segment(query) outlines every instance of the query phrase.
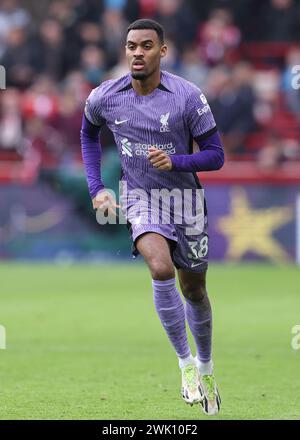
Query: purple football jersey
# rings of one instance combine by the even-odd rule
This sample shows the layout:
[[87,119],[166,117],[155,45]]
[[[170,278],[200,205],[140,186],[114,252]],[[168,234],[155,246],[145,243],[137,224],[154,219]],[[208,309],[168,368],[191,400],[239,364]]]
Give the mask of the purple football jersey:
[[177,154],[188,154],[192,152],[192,139],[213,132],[216,126],[215,121],[205,97],[201,90],[191,83],[178,76],[162,71],[160,85],[151,93],[145,96],[137,95],[131,84],[132,78],[130,73],[116,80],[108,80],[92,91],[86,103],[85,112],[86,117],[96,126],[101,126],[106,123],[108,127],[112,131],[120,155],[123,177],[127,182],[129,187],[141,187],[147,190],[153,188],[191,188],[196,187],[194,176],[189,173],[163,172],[155,169],[147,160],[148,150],[150,146],[161,149],[170,155]]
[[[120,196],[122,211],[130,224],[133,241],[140,235],[148,231],[157,232],[178,243],[174,256],[178,253],[177,261],[178,266],[202,271],[207,265],[207,223],[205,201],[196,174],[192,172],[162,171],[155,168],[147,159],[149,147],[161,149],[169,155],[184,155],[193,153],[193,138],[204,139],[217,131],[215,120],[205,97],[201,90],[191,83],[177,76],[162,70],[160,85],[146,96],[138,95],[132,86],[132,78],[130,73],[116,80],[108,80],[92,91],[86,102],[85,115],[93,125],[100,127],[106,124],[113,134],[118,149],[121,162],[123,187]],[[164,197],[163,191],[169,192]]]
[[122,171],[122,180],[127,182],[128,191],[139,187],[148,193],[153,189],[164,189],[172,190],[176,188],[182,191],[186,189],[195,189],[200,187],[196,174],[171,171],[162,171],[155,169],[147,159],[148,149],[152,146],[161,149],[170,155],[192,153],[192,145],[193,139],[210,134],[217,130],[215,121],[204,94],[193,84],[173,74],[161,71],[161,84],[151,93],[145,96],[138,95],[132,87],[132,78],[130,73],[116,80],[108,80],[92,91],[87,100],[85,111],[85,115],[92,124],[100,127],[105,123],[112,132],[120,155]]

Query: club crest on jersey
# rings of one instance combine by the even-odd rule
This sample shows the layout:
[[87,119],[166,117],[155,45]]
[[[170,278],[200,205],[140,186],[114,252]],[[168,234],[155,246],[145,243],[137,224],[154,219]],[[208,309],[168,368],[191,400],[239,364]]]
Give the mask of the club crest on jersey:
[[126,155],[130,157],[134,156],[133,155],[132,153],[131,142],[129,142],[127,138],[125,138],[121,140],[122,148],[122,155]]
[[160,117],[160,124],[161,122],[160,132],[169,132],[170,130],[168,123],[168,121],[170,113],[169,112],[164,115],[162,114]]

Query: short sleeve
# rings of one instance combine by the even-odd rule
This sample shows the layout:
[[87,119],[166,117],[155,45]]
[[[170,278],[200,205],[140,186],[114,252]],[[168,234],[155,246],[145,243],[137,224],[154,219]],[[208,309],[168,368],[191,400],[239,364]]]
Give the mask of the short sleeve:
[[104,125],[106,121],[105,120],[102,115],[103,105],[102,106],[101,92],[100,87],[97,88],[92,90],[92,91],[86,101],[84,112],[87,118],[92,124],[100,127]]
[[217,129],[215,120],[210,107],[204,94],[197,87],[193,87],[192,93],[190,95],[187,101],[186,108],[186,117],[187,123],[193,138],[204,136],[208,133],[211,134]]

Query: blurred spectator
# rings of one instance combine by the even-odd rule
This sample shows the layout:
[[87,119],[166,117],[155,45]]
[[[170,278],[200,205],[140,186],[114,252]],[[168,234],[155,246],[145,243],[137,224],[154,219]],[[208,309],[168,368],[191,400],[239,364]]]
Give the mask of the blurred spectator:
[[270,171],[279,166],[283,159],[282,154],[282,140],[275,134],[271,134],[268,138],[266,143],[263,147],[258,154],[258,166],[266,171],[270,169]]
[[0,63],[5,66],[7,77],[7,85],[10,86],[24,88],[29,86],[34,78],[33,59],[33,48],[29,41],[27,31],[22,28],[12,28],[7,37],[7,46]]
[[107,56],[107,64],[111,67],[117,63],[120,49],[122,47],[124,47],[125,43],[126,30],[128,26],[128,24],[121,10],[115,9],[107,9],[104,13],[101,20],[102,29],[103,29],[105,37],[105,49]]
[[[81,4],[74,0],[52,0],[49,5],[49,10],[48,14],[49,19],[57,21],[60,25],[64,28],[72,26],[75,22],[77,18],[76,9],[76,4]],[[91,3],[90,2],[85,3]]]
[[35,116],[33,116],[26,121],[25,130],[25,141],[28,145],[32,146],[35,151],[39,152],[44,168],[52,167],[58,164],[62,157],[63,141],[60,133],[48,124],[47,121],[42,118]]
[[268,128],[273,122],[274,113],[278,105],[280,77],[278,70],[271,70],[269,71],[256,71],[253,84],[256,100],[254,112],[257,123],[262,127]]
[[244,41],[252,40],[257,33],[257,19],[261,12],[262,7],[267,0],[261,1],[263,0],[211,0],[208,2],[200,2],[197,0],[189,0],[193,6],[195,14],[198,14],[199,21],[204,21],[208,20],[211,11],[218,9],[225,9],[230,11],[232,15],[233,21],[242,34],[242,37]]
[[86,21],[78,23],[75,27],[72,27],[66,30],[64,35],[65,43],[65,48],[68,48],[64,52],[64,74],[68,73],[71,70],[78,69],[80,64],[80,59],[79,55],[83,49],[87,46],[91,45],[96,46],[100,48],[104,47],[104,41],[103,31],[100,25],[100,23],[96,23],[92,21]]
[[271,171],[277,168],[284,162],[288,160],[300,160],[300,146],[299,141],[295,140],[284,139],[278,135],[279,134],[275,132],[270,134],[266,142],[263,146],[258,153],[258,166],[265,171]]
[[[76,18],[75,25],[76,26],[83,22],[90,22],[99,23],[103,13],[104,12],[103,1],[99,0],[72,0],[72,5],[70,8]],[[58,4],[62,3],[61,0],[57,0]]]
[[79,160],[81,151],[80,148],[80,132],[82,117],[82,109],[84,106],[86,98],[90,91],[90,86],[89,88],[81,71],[73,71],[66,77],[59,97],[58,106],[58,111],[54,117],[50,121],[52,127],[53,127],[60,133],[62,146],[61,149],[62,156],[66,162],[66,160]]
[[52,19],[48,19],[41,24],[40,33],[39,37],[36,41],[34,47],[34,66],[37,73],[50,75],[54,80],[58,80],[62,79],[64,71],[63,61],[65,54],[65,47],[63,35],[63,30],[61,25],[59,22]]
[[209,20],[199,27],[198,34],[199,48],[204,58],[209,64],[214,65],[224,61],[229,51],[237,47],[240,42],[241,34],[238,28],[233,23],[232,13],[226,9],[217,9],[212,11]]
[[257,36],[259,40],[272,42],[281,41],[292,41],[299,40],[300,35],[299,30],[299,24],[300,16],[299,5],[293,0],[270,0],[264,4],[261,12],[257,18]]
[[86,81],[94,87],[98,86],[102,81],[106,69],[105,62],[105,55],[104,51],[93,45],[89,45],[82,50],[81,55],[81,67]]
[[254,109],[255,99],[252,87],[253,70],[251,64],[244,62],[240,62],[234,67],[232,72],[223,67],[219,67],[213,70],[210,76],[208,84],[208,94],[217,125],[223,134],[224,144],[229,153],[241,153],[245,152],[245,142],[247,135],[255,129],[254,114]]
[[9,33],[15,29],[21,29],[25,28],[29,25],[30,21],[30,16],[27,11],[20,6],[19,0],[2,0],[0,6],[0,58],[2,57],[5,51],[6,47],[6,41]]
[[24,93],[22,101],[22,110],[24,118],[27,119],[34,117],[36,117],[50,121],[56,117],[58,113],[58,92],[56,84],[50,76],[45,75],[37,78],[33,85]]
[[60,97],[59,104],[59,113],[55,121],[51,126],[55,128],[59,132],[61,137],[62,151],[64,158],[68,157],[77,160],[80,153],[80,131],[82,119],[82,111],[78,104],[76,97],[71,91],[70,89],[65,89]]
[[62,83],[62,89],[68,93],[72,93],[76,99],[77,105],[81,110],[84,105],[87,97],[91,90],[91,87],[84,79],[83,73],[79,70],[75,70],[68,73],[68,74]]
[[94,45],[98,45],[99,47],[103,47],[103,31],[99,23],[88,22],[84,22],[80,25],[79,30],[80,37],[81,43],[81,47],[86,47],[84,46],[92,44]]
[[159,0],[140,0],[138,1],[139,7],[139,16],[142,17],[154,17],[154,16],[156,13],[158,6]]
[[182,60],[179,75],[192,82],[198,86],[198,87],[204,91],[206,90],[206,83],[208,78],[209,70],[208,66],[205,64],[194,46],[188,46],[183,50],[182,55]]
[[119,60],[117,64],[110,70],[106,73],[105,78],[106,79],[116,79],[127,74],[129,69],[124,47],[120,51]]
[[179,73],[180,63],[180,61],[179,54],[175,45],[173,41],[166,38],[165,43],[167,45],[168,49],[166,56],[161,60],[161,68],[175,74]]
[[166,37],[174,41],[175,46],[181,49],[195,40],[196,34],[196,28],[197,24],[194,17],[191,9],[188,3],[181,0],[159,0],[156,5],[157,10],[154,18],[164,27],[165,31]]

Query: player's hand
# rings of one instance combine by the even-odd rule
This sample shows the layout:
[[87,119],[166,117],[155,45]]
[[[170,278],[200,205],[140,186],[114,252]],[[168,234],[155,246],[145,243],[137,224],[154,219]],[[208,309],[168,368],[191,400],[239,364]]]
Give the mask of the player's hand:
[[170,158],[168,154],[167,154],[163,151],[154,147],[150,147],[149,150],[148,159],[154,167],[160,170],[170,171],[172,168],[172,163]]
[[92,201],[94,209],[103,211],[105,215],[112,214],[112,215],[116,215],[116,208],[120,208],[120,205],[116,204],[116,201],[114,197],[109,191],[103,190],[102,190],[94,197]]

